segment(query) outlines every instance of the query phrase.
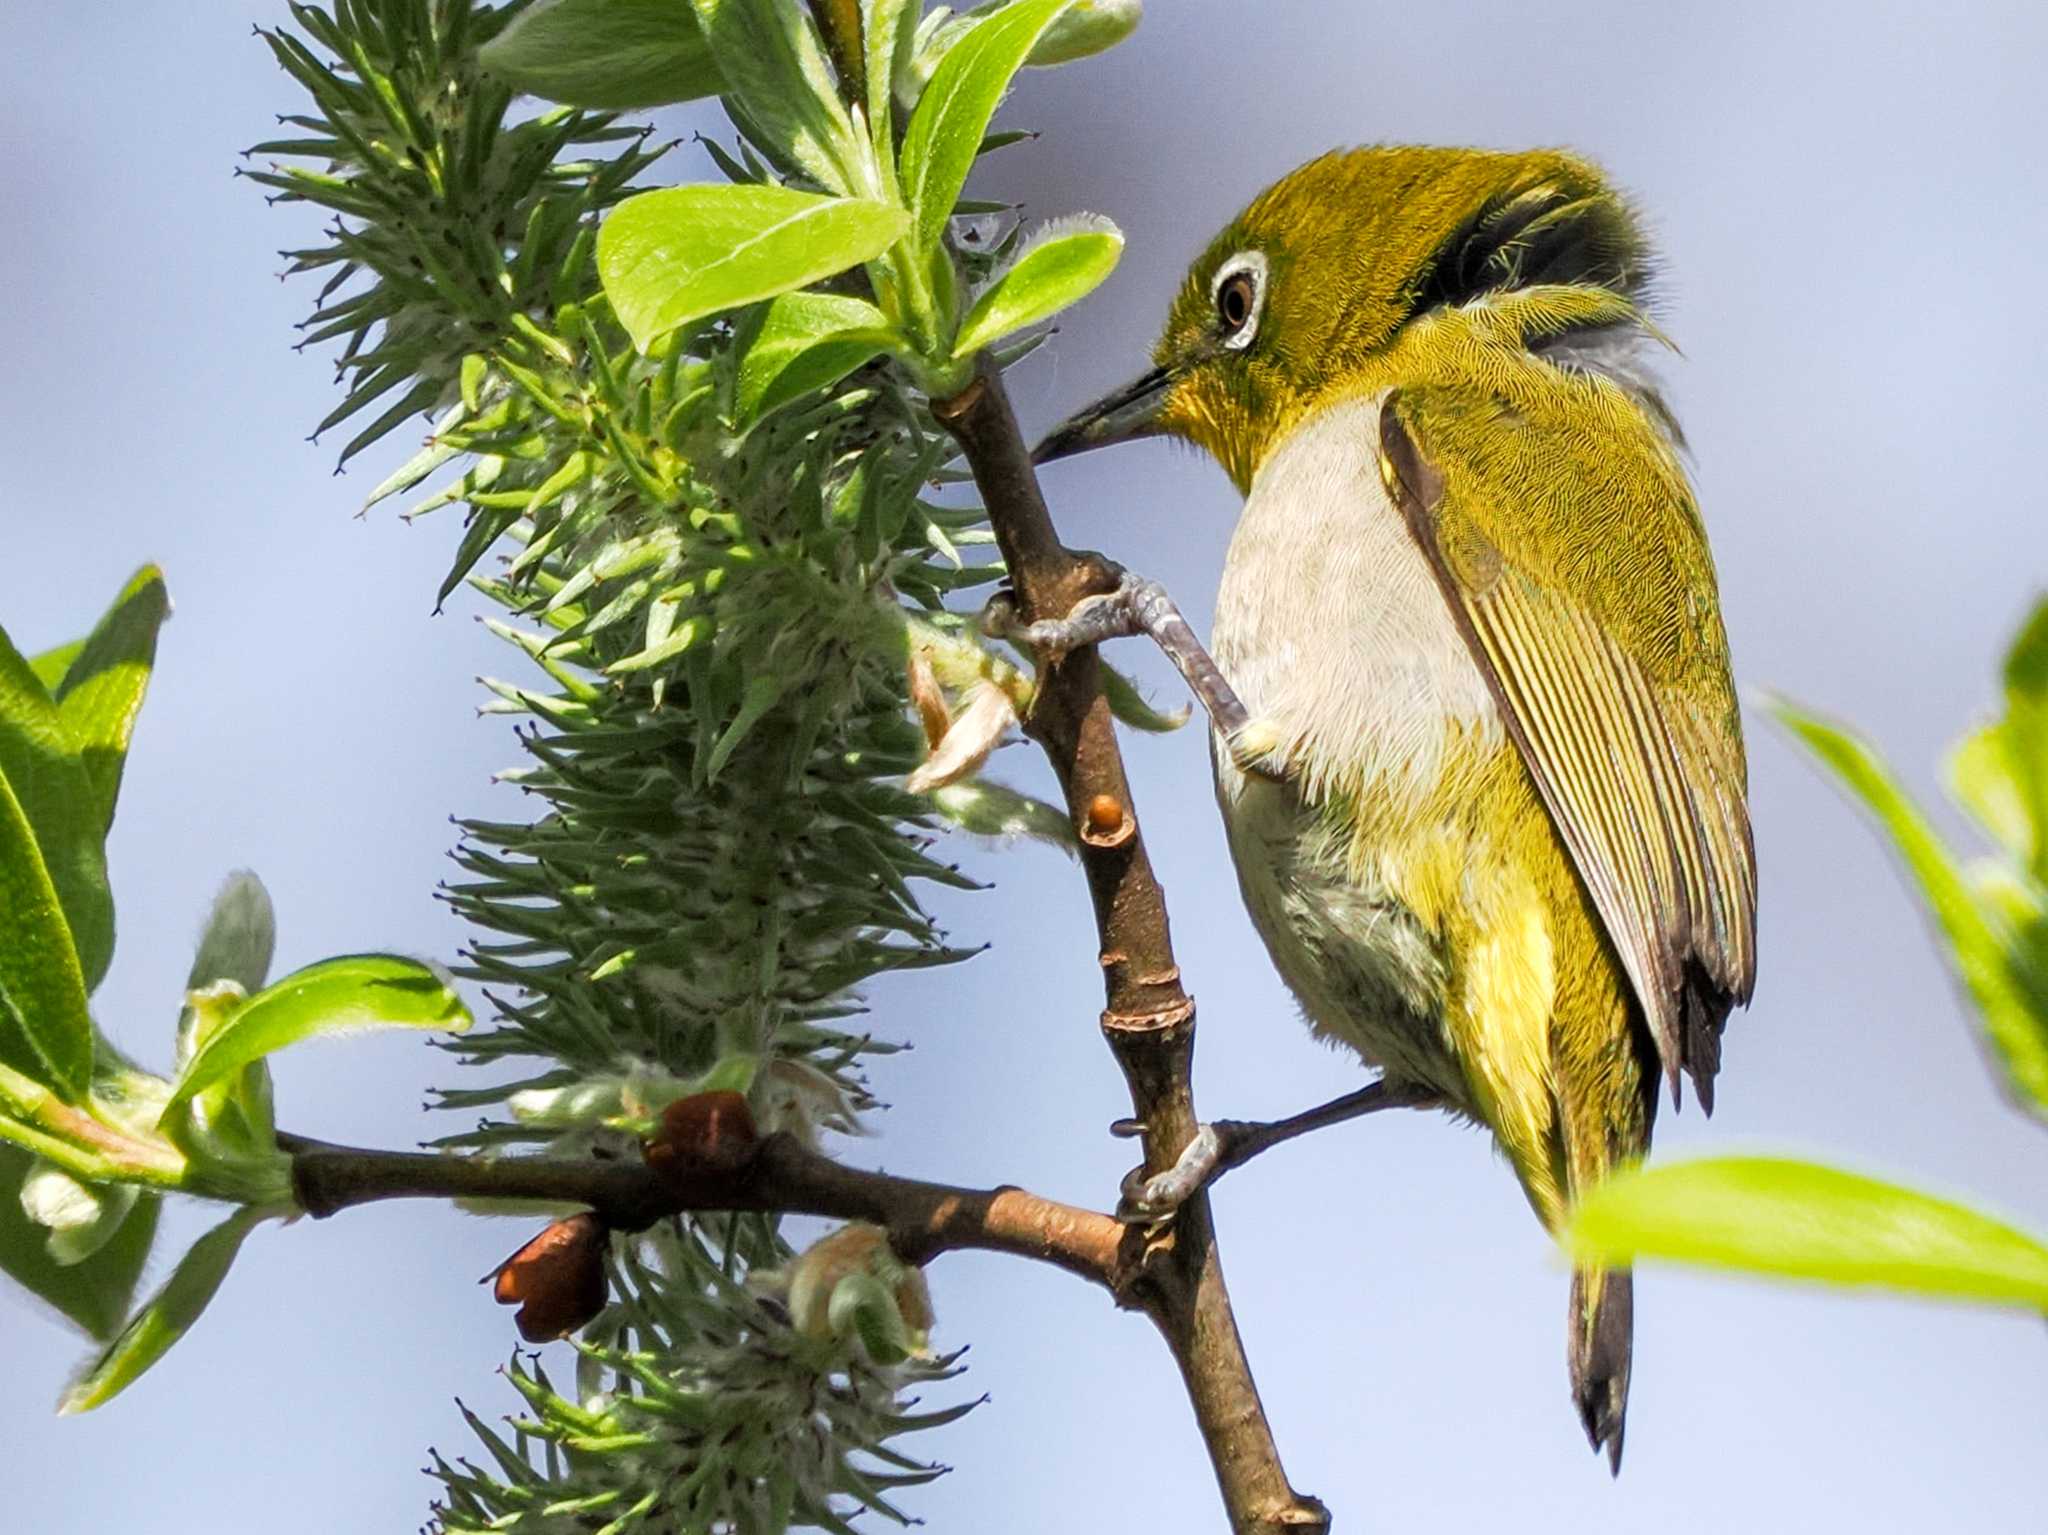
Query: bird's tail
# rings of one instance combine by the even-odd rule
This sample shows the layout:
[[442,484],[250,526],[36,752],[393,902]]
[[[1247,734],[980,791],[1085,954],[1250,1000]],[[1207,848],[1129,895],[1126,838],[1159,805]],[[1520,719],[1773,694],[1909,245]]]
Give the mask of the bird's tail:
[[1632,1277],[1630,1271],[1583,1268],[1574,1272],[1570,1301],[1569,1326],[1569,1366],[1573,1397],[1594,1450],[1606,1449],[1612,1470],[1618,1475],[1622,1455],[1632,1353],[1633,1322]]

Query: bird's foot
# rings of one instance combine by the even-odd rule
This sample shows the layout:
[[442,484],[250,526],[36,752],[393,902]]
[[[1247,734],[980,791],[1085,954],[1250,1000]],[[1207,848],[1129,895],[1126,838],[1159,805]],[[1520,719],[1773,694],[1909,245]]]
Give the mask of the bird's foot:
[[1035,651],[1042,663],[1056,662],[1075,649],[1116,638],[1149,635],[1187,682],[1241,771],[1283,780],[1286,769],[1275,754],[1280,736],[1269,720],[1254,719],[1163,586],[1098,555],[1092,557],[1114,584],[1106,591],[1081,599],[1065,617],[1024,622],[1013,593],[999,590],[981,610],[982,631]]
[[[1141,1166],[1123,1178],[1116,1215],[1127,1223],[1149,1223],[1167,1219],[1191,1197],[1226,1172],[1275,1145],[1315,1129],[1324,1128],[1388,1108],[1434,1106],[1442,1100],[1422,1088],[1376,1081],[1354,1092],[1285,1119],[1261,1122],[1225,1120],[1202,1124],[1171,1167],[1154,1175]],[[1126,1118],[1111,1125],[1112,1134],[1129,1138],[1144,1133],[1142,1122]]]
[[[1142,1165],[1132,1170],[1122,1181],[1116,1214],[1119,1220],[1133,1224],[1147,1224],[1170,1218],[1185,1203],[1235,1161],[1232,1156],[1238,1133],[1251,1128],[1233,1120],[1201,1124],[1172,1167],[1152,1175]],[[1135,1121],[1118,1121],[1112,1133],[1137,1134],[1139,1129]]]
[[1025,622],[1019,613],[1016,595],[1007,588],[999,589],[983,607],[979,620],[982,631],[991,637],[1003,639],[1035,653],[1043,664],[1057,662],[1076,649],[1117,638],[1129,637],[1144,633],[1122,581],[1129,578],[1121,572],[1118,588],[1081,599],[1064,617]]

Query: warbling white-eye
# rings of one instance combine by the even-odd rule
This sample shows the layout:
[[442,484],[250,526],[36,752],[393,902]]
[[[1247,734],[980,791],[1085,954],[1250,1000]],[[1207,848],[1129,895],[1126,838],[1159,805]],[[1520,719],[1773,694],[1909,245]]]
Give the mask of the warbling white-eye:
[[[1265,191],[1194,262],[1145,376],[1067,421],[1036,452],[1041,462],[1114,441],[1170,433],[1211,452],[1245,496],[1217,595],[1212,664],[1156,585],[1138,580],[1024,636],[1054,647],[1140,630],[1159,637],[1211,709],[1217,791],[1243,896],[1276,965],[1319,1035],[1346,1043],[1383,1072],[1378,1100],[1354,1093],[1354,1112],[1386,1102],[1430,1102],[1490,1128],[1541,1220],[1554,1229],[1577,1197],[1647,1150],[1661,1082],[1678,1098],[1681,1071],[1709,1111],[1724,1021],[1753,989],[1755,880],[1742,740],[1710,552],[1680,458],[1681,436],[1644,362],[1663,342],[1645,310],[1651,258],[1636,217],[1592,165],[1564,153],[1373,147],[1318,158]],[[1630,1275],[1583,1270],[1574,1276],[1567,1334],[1571,1388],[1591,1442],[1620,1464],[1633,1332]],[[1140,1212],[1183,1198],[1216,1163],[1214,1137],[1186,1169],[1137,1190]]]

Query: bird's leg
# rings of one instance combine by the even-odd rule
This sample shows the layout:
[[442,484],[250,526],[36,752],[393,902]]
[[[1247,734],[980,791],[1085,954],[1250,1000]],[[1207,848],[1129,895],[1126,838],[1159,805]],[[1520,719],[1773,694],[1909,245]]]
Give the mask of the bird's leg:
[[1254,719],[1162,585],[1093,555],[1117,580],[1113,590],[1083,598],[1065,617],[1024,623],[1017,616],[1014,595],[999,590],[983,609],[980,622],[985,633],[1014,642],[1054,660],[1079,647],[1121,637],[1150,636],[1182,675],[1241,770],[1280,780],[1286,771],[1269,756],[1274,743],[1263,721]]
[[[1117,1215],[1126,1222],[1150,1222],[1168,1217],[1193,1194],[1223,1174],[1277,1144],[1310,1131],[1341,1123],[1387,1108],[1425,1106],[1438,1102],[1437,1096],[1425,1090],[1376,1081],[1356,1091],[1287,1118],[1268,1122],[1218,1121],[1202,1125],[1172,1168],[1149,1177],[1141,1166],[1124,1178]],[[1132,1137],[1143,1130],[1140,1122],[1122,1119],[1112,1126],[1112,1134]]]

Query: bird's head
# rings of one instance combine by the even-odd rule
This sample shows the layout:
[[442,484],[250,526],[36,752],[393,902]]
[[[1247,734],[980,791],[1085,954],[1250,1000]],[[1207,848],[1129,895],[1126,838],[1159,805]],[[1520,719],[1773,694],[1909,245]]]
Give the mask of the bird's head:
[[1504,153],[1464,149],[1376,147],[1329,153],[1271,186],[1210,242],[1187,274],[1153,354],[1155,368],[1068,419],[1041,443],[1034,456],[1041,462],[1132,438],[1166,433],[1209,450],[1244,489],[1272,446],[1316,406],[1370,385],[1395,347],[1413,342],[1427,317],[1539,288],[1531,319],[1555,335],[1582,310],[1589,322],[1610,321],[1639,302],[1649,274],[1648,245],[1624,202],[1590,163],[1560,152]]

